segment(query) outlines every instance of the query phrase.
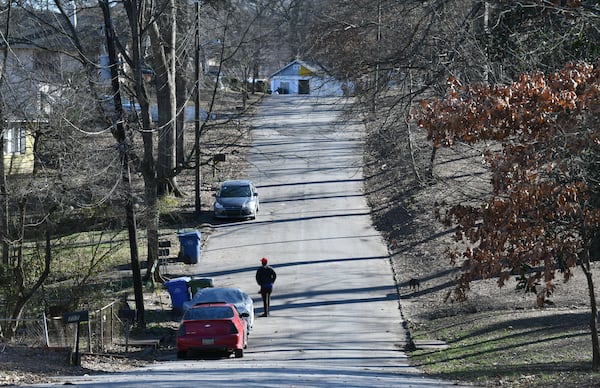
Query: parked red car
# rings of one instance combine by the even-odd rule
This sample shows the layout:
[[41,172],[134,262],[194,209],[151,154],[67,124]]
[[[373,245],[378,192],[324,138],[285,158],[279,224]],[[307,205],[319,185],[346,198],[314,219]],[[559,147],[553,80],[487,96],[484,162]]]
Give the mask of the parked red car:
[[233,304],[222,302],[198,304],[191,307],[184,313],[177,335],[177,358],[184,358],[191,352],[198,351],[223,352],[229,355],[233,353],[236,358],[241,358],[247,345],[247,339],[246,322],[243,318],[245,313],[240,314]]

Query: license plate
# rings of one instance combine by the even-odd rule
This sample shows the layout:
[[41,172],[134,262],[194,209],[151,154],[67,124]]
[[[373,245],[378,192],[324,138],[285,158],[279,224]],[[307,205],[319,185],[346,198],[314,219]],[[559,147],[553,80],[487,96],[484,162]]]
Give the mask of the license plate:
[[202,344],[205,345],[213,345],[214,343],[214,339],[210,338],[205,338],[207,339],[202,339]]

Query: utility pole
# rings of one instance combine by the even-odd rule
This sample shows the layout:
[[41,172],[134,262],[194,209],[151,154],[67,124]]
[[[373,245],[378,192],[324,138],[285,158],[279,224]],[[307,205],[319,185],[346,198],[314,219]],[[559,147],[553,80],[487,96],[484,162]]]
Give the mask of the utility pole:
[[194,71],[195,75],[195,110],[194,114],[195,132],[195,212],[198,217],[201,213],[201,177],[200,154],[200,73],[200,0],[196,0],[195,5],[195,67]]
[[139,263],[139,256],[137,242],[137,233],[131,185],[131,179],[129,159],[129,150],[130,146],[125,127],[125,116],[122,104],[118,74],[118,64],[115,45],[115,37],[108,2],[108,0],[99,0],[99,4],[103,12],[110,71],[114,105],[118,119],[112,131],[113,135],[117,141],[122,163],[122,179],[126,196],[125,209],[129,240],[133,282],[138,326],[145,327],[144,309],[142,285],[142,280]]

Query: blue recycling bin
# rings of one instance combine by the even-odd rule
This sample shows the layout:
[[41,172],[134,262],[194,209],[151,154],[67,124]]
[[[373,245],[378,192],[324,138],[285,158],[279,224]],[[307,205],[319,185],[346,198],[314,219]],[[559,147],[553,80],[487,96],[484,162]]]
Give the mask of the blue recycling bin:
[[167,289],[171,297],[173,310],[175,311],[182,312],[184,303],[191,300],[189,287],[188,282],[190,281],[190,277],[177,277],[179,278],[174,278],[164,283],[164,285]]
[[200,258],[201,252],[201,233],[197,229],[192,231],[184,232],[178,232],[178,236],[180,243],[182,258],[184,263],[189,264],[197,264]]

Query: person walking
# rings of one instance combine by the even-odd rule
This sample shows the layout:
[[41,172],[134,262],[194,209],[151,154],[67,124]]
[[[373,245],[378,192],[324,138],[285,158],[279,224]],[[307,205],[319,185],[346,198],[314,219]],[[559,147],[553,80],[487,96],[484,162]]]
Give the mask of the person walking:
[[268,265],[268,259],[264,257],[261,260],[261,267],[258,268],[256,272],[256,281],[260,287],[260,292],[263,303],[264,311],[261,315],[265,317],[269,316],[270,306],[270,300],[273,287],[277,276],[275,270]]

